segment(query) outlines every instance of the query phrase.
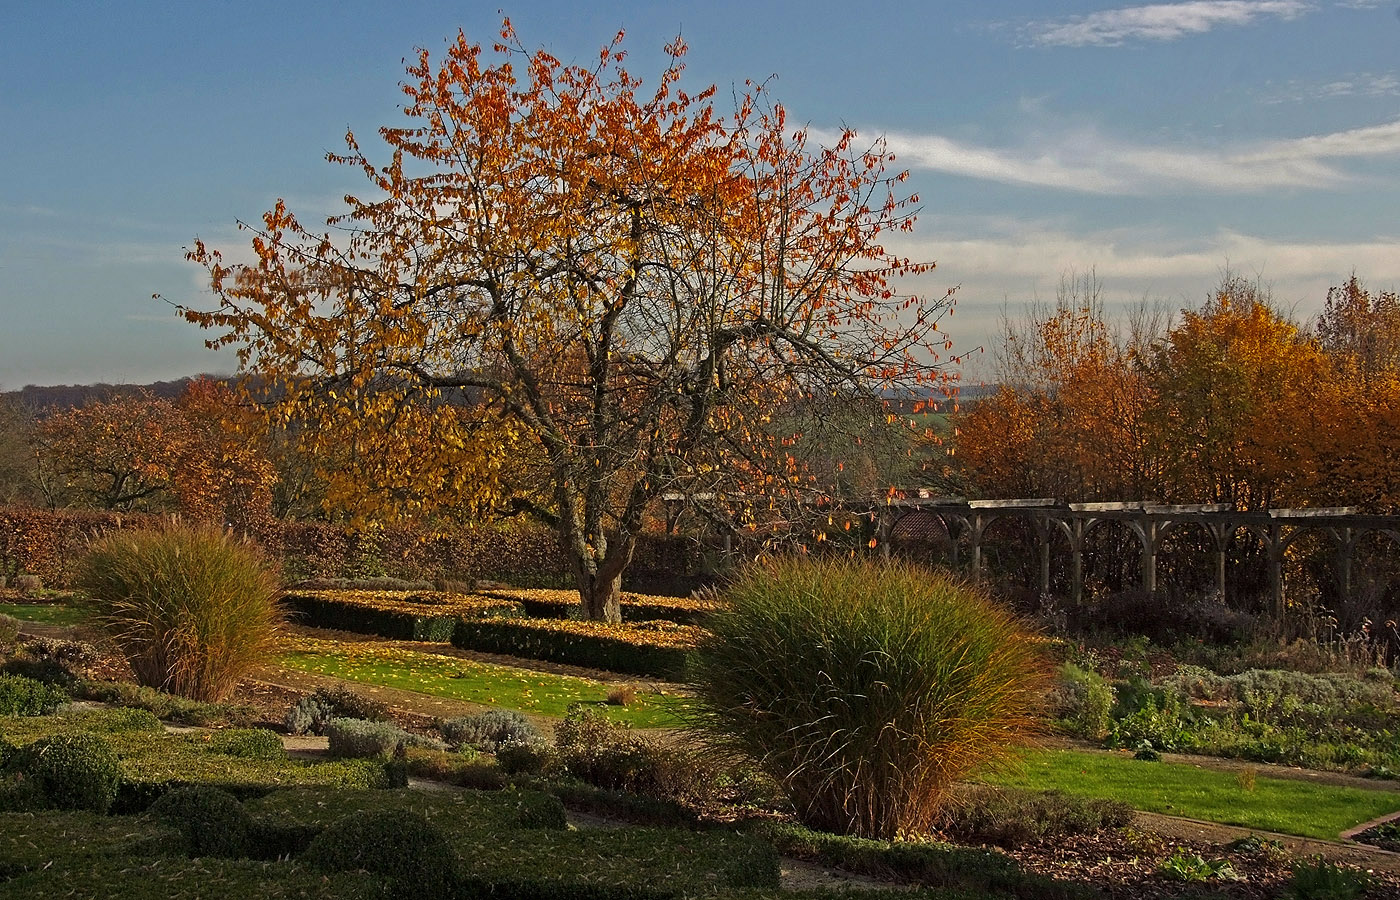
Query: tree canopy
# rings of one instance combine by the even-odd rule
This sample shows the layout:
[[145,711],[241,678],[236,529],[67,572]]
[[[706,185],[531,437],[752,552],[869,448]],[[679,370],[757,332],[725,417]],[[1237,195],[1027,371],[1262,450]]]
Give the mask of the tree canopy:
[[[406,125],[380,128],[388,160],[375,163],[352,132],[330,161],[362,172],[368,187],[320,232],[303,227],[281,200],[252,231],[253,262],[236,265],[197,241],[189,256],[208,270],[217,308],[183,310],[188,319],[219,332],[210,345],[236,345],[242,365],[276,387],[274,415],[322,424],[339,446],[345,491],[369,468],[396,487],[362,508],[369,520],[423,504],[525,505],[556,526],[590,617],[617,620],[619,582],[650,504],[667,492],[710,499],[716,516],[739,525],[792,517],[795,502],[810,500],[808,477],[776,422],[813,403],[882,400],[937,380],[949,343],[936,324],[952,299],[900,293],[900,279],[933,269],[888,250],[882,241],[913,226],[916,197],[902,195],[882,141],[859,147],[848,129],[829,147],[817,147],[760,85],[746,84],[728,115],[716,110],[713,87],[691,95],[681,88],[683,42],[666,47],[670,62],[650,91],[626,69],[621,32],[587,67],[526,50],[507,21],[489,52],[459,33],[439,62],[420,50],[404,83]],[[512,468],[523,457],[535,462],[542,488],[522,492]]]

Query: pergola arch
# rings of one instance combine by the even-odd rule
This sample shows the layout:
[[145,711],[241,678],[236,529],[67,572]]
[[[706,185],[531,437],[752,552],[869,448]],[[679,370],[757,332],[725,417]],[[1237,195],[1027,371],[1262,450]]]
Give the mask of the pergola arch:
[[1340,589],[1345,600],[1350,597],[1352,568],[1357,544],[1367,534],[1380,532],[1400,547],[1400,516],[1362,515],[1356,507],[1344,507],[1240,511],[1227,504],[1172,505],[1146,502],[1063,503],[1051,498],[971,501],[917,491],[895,491],[880,504],[878,538],[887,557],[891,521],[912,508],[935,512],[949,530],[955,566],[964,537],[969,547],[969,573],[975,580],[983,575],[983,536],[996,522],[1014,516],[1028,519],[1038,542],[1041,593],[1049,593],[1051,549],[1056,532],[1064,536],[1070,548],[1071,600],[1077,604],[1083,600],[1085,539],[1091,530],[1107,523],[1119,524],[1137,538],[1141,555],[1142,588],[1150,594],[1157,592],[1157,556],[1167,538],[1187,528],[1203,528],[1210,538],[1217,588],[1224,597],[1226,560],[1230,544],[1242,529],[1259,537],[1267,553],[1271,599],[1276,615],[1283,612],[1283,560],[1287,549],[1305,533],[1323,532],[1333,540]]

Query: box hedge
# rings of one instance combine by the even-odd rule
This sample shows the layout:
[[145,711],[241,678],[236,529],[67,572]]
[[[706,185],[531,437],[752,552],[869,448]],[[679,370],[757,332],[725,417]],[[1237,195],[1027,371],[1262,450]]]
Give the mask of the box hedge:
[[458,648],[549,661],[622,673],[676,680],[685,678],[688,655],[701,634],[699,627],[656,622],[630,625],[610,625],[602,622],[494,618],[458,620],[451,642]]
[[343,590],[293,591],[284,595],[281,602],[295,622],[306,625],[374,635],[390,639],[437,642],[450,642],[457,618],[523,615],[519,602],[494,597],[434,592]]

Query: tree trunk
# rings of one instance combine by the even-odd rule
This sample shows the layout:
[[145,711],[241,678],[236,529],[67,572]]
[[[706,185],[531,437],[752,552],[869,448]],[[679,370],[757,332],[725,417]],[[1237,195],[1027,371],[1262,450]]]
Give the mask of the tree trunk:
[[612,624],[618,624],[622,621],[620,604],[621,586],[621,571],[611,577],[586,573],[579,574],[577,580],[581,597],[583,618],[593,621],[602,621]]
[[574,554],[571,561],[581,600],[581,612],[584,619],[617,624],[621,622],[620,598],[622,575],[632,558],[636,540],[632,535],[618,535],[609,540],[605,535],[597,534],[592,546],[595,552]]

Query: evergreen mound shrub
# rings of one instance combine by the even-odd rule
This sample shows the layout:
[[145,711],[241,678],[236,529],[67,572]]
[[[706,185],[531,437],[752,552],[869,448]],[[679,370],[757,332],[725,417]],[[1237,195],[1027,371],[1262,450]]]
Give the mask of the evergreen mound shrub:
[[494,752],[505,743],[530,744],[542,741],[541,732],[522,714],[514,710],[492,709],[474,715],[437,722],[438,729],[448,743],[457,746],[467,746],[485,752]]
[[158,798],[147,811],[151,817],[180,831],[189,854],[194,857],[210,856],[241,859],[249,853],[253,823],[250,815],[232,794],[213,786],[193,785],[176,787]]
[[61,705],[69,700],[68,694],[60,688],[20,675],[0,674],[0,716],[38,716],[51,714]]
[[251,705],[232,703],[208,703],[184,698],[153,688],[126,682],[103,682],[87,680],[80,683],[80,695],[87,699],[110,703],[123,707],[150,711],[156,718],[188,726],[205,727],[224,724],[238,726],[245,725],[255,719],[257,712]]
[[364,870],[384,877],[393,896],[441,897],[450,895],[456,880],[453,851],[443,832],[420,813],[399,809],[357,811],[328,826],[313,840],[301,860],[313,868],[327,872]]
[[100,620],[132,667],[138,682],[190,699],[215,702],[227,696],[242,675],[267,658],[281,620],[276,601],[279,584],[272,567],[252,544],[241,542],[221,530],[173,524],[159,531],[118,531],[94,542],[79,566],[77,583],[91,596]]
[[120,778],[118,759],[110,744],[99,735],[80,732],[56,734],[39,740],[19,750],[11,760],[8,768],[17,771],[33,782],[44,799],[45,805],[63,810],[85,810],[103,814],[109,810],[116,797]]
[[1040,640],[978,590],[962,582],[912,566],[867,561],[784,559],[749,568],[727,589],[724,605],[709,618],[710,635],[696,653],[694,676],[698,705],[692,726],[717,749],[749,757],[784,789],[803,823],[827,831],[878,838],[926,833],[934,824],[943,798],[955,781],[1007,758],[1033,728],[1049,681]]
[[278,760],[285,757],[285,750],[280,736],[270,730],[257,728],[231,729],[214,733],[211,738],[210,750],[228,755],[251,759]]

